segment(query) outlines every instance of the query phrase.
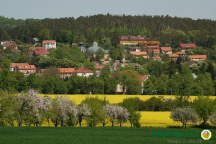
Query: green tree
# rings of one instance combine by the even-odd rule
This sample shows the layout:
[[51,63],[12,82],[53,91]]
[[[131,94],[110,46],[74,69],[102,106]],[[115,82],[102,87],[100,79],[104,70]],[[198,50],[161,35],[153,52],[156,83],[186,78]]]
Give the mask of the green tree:
[[193,103],[193,107],[196,112],[203,122],[202,125],[205,127],[207,125],[207,121],[210,115],[214,113],[215,111],[215,101],[212,100],[208,97],[204,97],[200,96],[196,98]]
[[46,29],[42,29],[39,33],[39,38],[41,41],[46,40],[50,40],[51,39],[50,34],[50,30],[45,28]]
[[130,113],[129,120],[129,121],[131,125],[131,127],[134,126],[139,127],[140,125],[139,121],[140,119],[141,118],[139,113],[138,112],[139,106],[137,104],[136,99],[132,98],[125,98],[127,99],[123,99],[122,106],[126,108],[127,108],[128,112]]

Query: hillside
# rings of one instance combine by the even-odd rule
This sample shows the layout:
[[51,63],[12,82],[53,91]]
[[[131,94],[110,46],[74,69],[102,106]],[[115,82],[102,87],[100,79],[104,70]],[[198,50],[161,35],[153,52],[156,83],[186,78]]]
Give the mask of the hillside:
[[[132,35],[144,35],[148,37],[155,37],[161,40],[161,44],[166,43],[171,44],[176,40],[171,38],[167,40],[163,40],[164,34],[166,29],[174,29],[179,30],[183,33],[183,37],[179,37],[177,43],[182,42],[195,42],[197,45],[202,46],[211,47],[215,41],[211,40],[216,36],[216,22],[211,20],[203,19],[193,20],[189,18],[182,18],[166,16],[133,16],[127,15],[119,16],[107,14],[108,15],[98,15],[82,17],[82,16],[76,19],[72,17],[70,18],[51,19],[35,20],[24,20],[26,21],[18,20],[10,20],[10,23],[16,22],[17,27],[12,26],[7,29],[2,28],[0,32],[0,40],[4,40],[10,38],[14,39],[18,39],[28,44],[33,37],[40,37],[41,30],[45,29],[49,30],[50,39],[55,39],[59,42],[68,43],[78,42],[82,41],[88,45],[95,41],[97,41],[104,46],[108,38],[111,42],[116,47],[119,41],[118,36],[125,35],[125,36]],[[63,30],[66,30],[72,33],[66,39],[62,38],[62,35],[65,34]],[[179,45],[174,43],[173,45],[175,46]]]

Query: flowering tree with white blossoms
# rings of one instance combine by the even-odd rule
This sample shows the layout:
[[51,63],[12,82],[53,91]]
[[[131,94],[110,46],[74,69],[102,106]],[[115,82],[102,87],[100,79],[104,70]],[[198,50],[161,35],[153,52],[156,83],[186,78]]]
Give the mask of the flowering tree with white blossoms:
[[63,124],[71,117],[69,116],[73,116],[76,117],[78,113],[77,107],[74,103],[69,100],[69,98],[61,96],[60,97],[56,96],[52,101],[51,107],[50,110],[50,118],[53,123],[54,123],[55,127],[56,127],[60,124],[61,127],[65,125]]
[[86,116],[90,115],[91,114],[90,109],[87,104],[82,103],[82,105],[81,103],[78,107],[78,118],[79,126],[81,127],[82,120],[86,118]]
[[21,110],[23,110],[19,112],[23,113],[22,112],[24,113],[24,119],[25,123],[29,125],[33,124],[37,126],[41,124],[42,124],[42,111],[44,110],[44,106],[43,99],[39,94],[38,92],[32,89],[31,89],[22,97],[21,98]]
[[50,126],[50,109],[52,105],[51,106],[52,102],[52,99],[50,97],[46,96],[43,98],[43,106],[44,104],[43,110],[43,114],[47,121],[49,126]]
[[122,124],[128,120],[130,115],[127,109],[117,105],[112,105],[108,104],[104,106],[104,110],[107,116],[109,117],[112,124],[112,128],[114,125],[114,124],[118,122],[120,125],[121,128]]

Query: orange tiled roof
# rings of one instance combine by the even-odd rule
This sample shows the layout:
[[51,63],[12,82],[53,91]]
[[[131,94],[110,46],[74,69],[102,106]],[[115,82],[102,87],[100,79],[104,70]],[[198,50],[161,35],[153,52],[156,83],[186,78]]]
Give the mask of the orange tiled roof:
[[161,47],[161,50],[166,52],[171,51],[172,51],[172,48],[170,47]]
[[160,49],[160,47],[158,46],[146,46],[147,49]]
[[146,80],[148,77],[148,75],[138,75],[138,77],[142,82]]
[[100,69],[104,69],[105,66],[103,65],[95,65],[95,67],[94,65],[95,69],[100,70]]
[[61,74],[62,73],[72,73],[76,70],[73,68],[58,68]]
[[189,58],[192,59],[206,59],[208,57],[205,55],[189,55]]
[[93,73],[93,71],[88,69],[84,67],[81,67],[79,68],[72,73]]
[[43,40],[42,44],[43,42],[43,44],[46,43],[56,43],[56,40]]
[[186,53],[182,51],[180,51],[175,53],[178,55],[186,55]]
[[155,56],[157,57],[151,57],[154,59],[161,59],[161,57],[159,56]]
[[189,44],[185,43],[181,43],[183,44],[180,44],[181,48],[184,48],[182,49],[187,48],[196,48],[197,47],[195,43],[187,43]]
[[24,69],[28,70],[27,69],[35,70],[36,69],[35,65],[30,65],[27,63],[12,63],[11,62],[10,67],[14,68],[17,67],[17,69],[22,70],[26,70]]
[[180,56],[176,54],[169,54],[169,57],[172,58],[178,58]]
[[148,55],[147,54],[145,51],[139,52],[135,52],[131,51],[130,54],[138,56],[144,55]]

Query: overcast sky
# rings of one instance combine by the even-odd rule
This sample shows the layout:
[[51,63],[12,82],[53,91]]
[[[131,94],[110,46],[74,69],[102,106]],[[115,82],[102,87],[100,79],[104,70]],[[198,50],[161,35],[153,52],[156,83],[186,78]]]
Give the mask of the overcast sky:
[[18,19],[35,18],[39,19],[48,18],[73,17],[85,16],[99,14],[107,14],[107,13],[120,15],[124,14],[129,15],[167,15],[181,17],[188,17],[194,19],[209,19],[216,20],[216,0],[0,0],[0,15],[4,15],[6,17]]

